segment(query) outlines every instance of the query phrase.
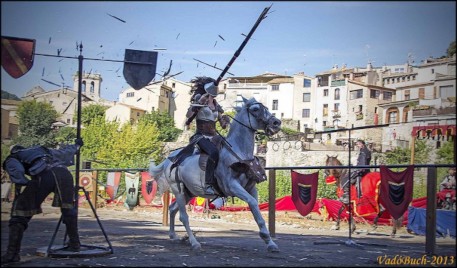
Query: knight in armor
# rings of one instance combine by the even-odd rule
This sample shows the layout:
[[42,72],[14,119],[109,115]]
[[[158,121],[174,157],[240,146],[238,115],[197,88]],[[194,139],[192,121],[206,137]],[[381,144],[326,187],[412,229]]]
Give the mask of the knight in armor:
[[216,122],[218,121],[224,130],[230,122],[229,117],[223,114],[225,112],[215,99],[218,93],[218,88],[214,79],[207,77],[197,77],[192,80],[193,86],[191,92],[193,92],[191,99],[191,104],[186,115],[187,119],[186,124],[188,127],[194,118],[196,118],[196,133],[190,138],[190,142],[197,144],[200,150],[208,154],[208,159],[206,164],[205,181],[205,193],[208,195],[215,195],[216,193],[214,188],[216,184],[214,177],[214,172],[219,159],[219,152],[216,146],[212,143],[212,139],[218,134],[216,130]]
[[[353,185],[355,184],[357,192],[357,196],[359,199],[362,195],[361,182],[363,176],[370,172],[370,168],[359,168],[355,169],[351,169],[350,180],[350,184]],[[371,159],[371,152],[366,146],[365,142],[362,140],[357,140],[356,145],[359,149],[359,153],[356,166],[361,166],[370,165]],[[347,183],[343,187],[343,191],[342,202],[348,205],[349,201],[349,184]],[[347,181],[349,174],[344,174],[345,178],[342,178],[342,181]]]
[[61,208],[62,215],[69,241],[66,250],[79,251],[80,245],[77,222],[77,209],[75,205],[75,189],[73,177],[67,167],[74,164],[74,156],[83,144],[82,139],[76,139],[75,144],[64,146],[58,149],[52,149],[41,146],[35,146],[27,148],[19,145],[12,146],[10,154],[3,163],[3,169],[8,173],[11,180],[15,185],[16,192],[11,211],[11,217],[9,221],[9,239],[6,254],[1,257],[2,264],[5,263],[20,262],[20,256],[21,242],[23,237],[24,231],[28,228],[28,224],[34,215],[42,213],[41,205],[49,194],[53,191],[54,195],[52,206]]

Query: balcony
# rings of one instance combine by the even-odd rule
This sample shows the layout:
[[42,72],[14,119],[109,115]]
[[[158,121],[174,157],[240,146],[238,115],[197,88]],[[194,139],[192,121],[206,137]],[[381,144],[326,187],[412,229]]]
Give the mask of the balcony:
[[346,84],[346,80],[344,79],[340,80],[335,80],[331,81],[331,87],[345,86]]

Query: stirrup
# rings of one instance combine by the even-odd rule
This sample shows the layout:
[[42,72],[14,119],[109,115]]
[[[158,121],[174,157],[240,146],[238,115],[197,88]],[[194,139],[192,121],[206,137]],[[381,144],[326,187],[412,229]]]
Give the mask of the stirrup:
[[216,195],[216,193],[214,187],[211,185],[206,185],[205,190],[205,194],[208,195]]

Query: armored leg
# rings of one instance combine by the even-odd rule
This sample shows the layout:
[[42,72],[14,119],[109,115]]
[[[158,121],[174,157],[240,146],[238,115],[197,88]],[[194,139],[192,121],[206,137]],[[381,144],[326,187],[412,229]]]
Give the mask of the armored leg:
[[72,212],[65,212],[65,209],[62,209],[63,217],[63,222],[65,223],[66,227],[66,231],[69,238],[68,246],[68,250],[75,251],[79,251],[81,245],[80,242],[78,230],[78,220],[77,215],[74,211],[74,209],[70,210]]
[[14,223],[9,225],[9,240],[6,254],[4,254],[1,258],[1,262],[2,264],[7,263],[18,262],[20,261],[20,257],[19,253],[21,248],[21,243],[26,226],[20,223]]
[[205,175],[205,193],[208,195],[215,195],[215,191],[213,186],[214,184],[214,176],[215,162],[210,158],[208,158]]
[[346,205],[349,204],[349,187],[344,187],[343,190],[343,194],[340,199],[341,202]]

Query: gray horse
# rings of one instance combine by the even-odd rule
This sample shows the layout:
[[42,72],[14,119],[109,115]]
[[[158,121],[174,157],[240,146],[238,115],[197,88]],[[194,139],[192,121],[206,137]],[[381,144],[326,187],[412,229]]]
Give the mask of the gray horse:
[[[256,183],[267,179],[264,175],[262,180],[254,179],[257,172],[249,167],[258,165],[258,161],[254,156],[254,138],[258,130],[263,130],[267,136],[276,134],[280,129],[281,121],[272,115],[264,105],[258,102],[253,97],[249,100],[243,98],[244,106],[235,108],[237,112],[231,123],[229,132],[220,150],[219,161],[215,171],[218,185],[224,196],[235,196],[248,203],[249,207],[260,230],[260,237],[266,242],[268,251],[276,253],[279,249],[275,242],[271,239],[269,231],[259,209]],[[180,214],[179,218],[186,230],[192,249],[200,250],[201,246],[190,229],[186,206],[192,197],[198,196],[208,198],[213,198],[217,196],[207,196],[204,192],[204,172],[199,166],[199,154],[194,153],[183,161],[179,166],[170,170],[172,162],[168,158],[156,166],[151,162],[149,172],[157,181],[160,195],[170,188],[177,199],[169,205],[170,217],[169,237],[174,240],[180,239],[175,232],[175,216],[179,209]],[[171,153],[169,157],[176,156],[181,149]]]

